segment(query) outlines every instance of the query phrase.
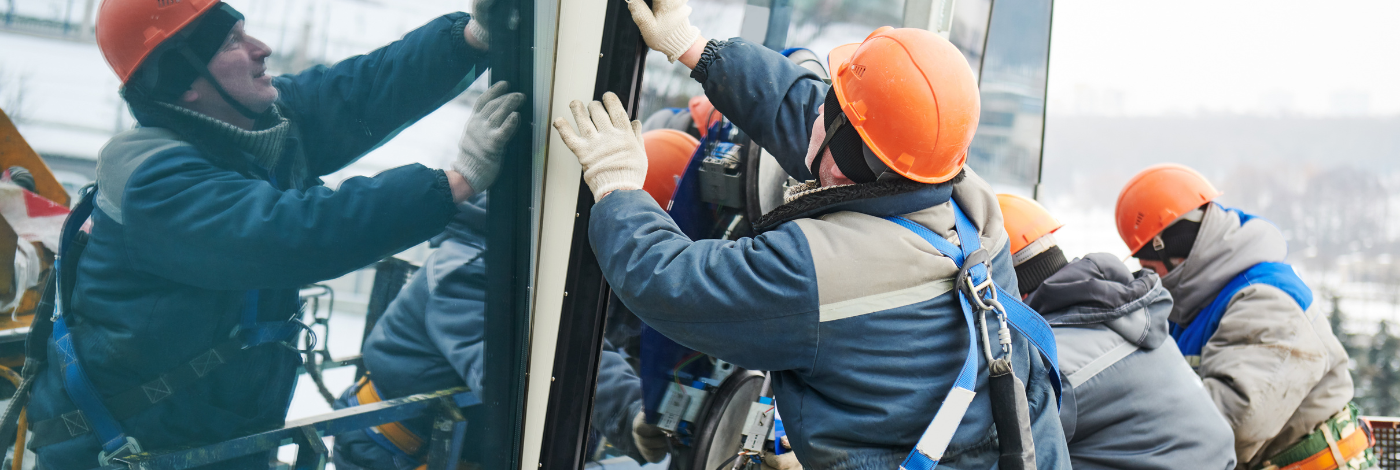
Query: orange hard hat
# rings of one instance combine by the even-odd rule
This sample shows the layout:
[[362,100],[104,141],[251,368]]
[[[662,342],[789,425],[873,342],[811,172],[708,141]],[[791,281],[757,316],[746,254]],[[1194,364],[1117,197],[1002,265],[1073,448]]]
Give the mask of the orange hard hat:
[[1131,252],[1136,253],[1163,230],[1181,216],[1213,200],[1222,194],[1203,175],[1188,167],[1177,164],[1160,164],[1149,167],[1137,174],[1124,186],[1117,200],[1115,212],[1117,226],[1120,236]]
[[688,105],[689,110],[702,138],[707,135],[708,129],[714,123],[722,119],[722,115],[716,111],[709,99],[706,95],[698,95],[691,98]]
[[99,7],[95,29],[96,40],[101,53],[122,82],[126,84],[145,59],[165,41],[196,20],[204,13],[222,3],[218,0],[194,0],[172,1],[138,0],[103,0]]
[[1029,198],[1011,194],[998,194],[997,198],[1003,215],[1004,225],[1010,240],[1010,252],[1014,254],[1044,236],[1054,232],[1064,225],[1053,217],[1046,209],[1037,202]]
[[677,180],[681,176],[699,145],[699,141],[687,133],[671,129],[659,129],[643,133],[642,137],[648,159],[648,169],[643,189],[649,193],[663,209],[667,209],[677,185]]
[[889,169],[909,179],[924,183],[940,183],[951,179],[961,171],[980,116],[980,98],[975,77],[963,54],[950,41],[924,29],[883,27],[874,31],[861,44],[850,44],[833,49],[827,58],[832,72],[832,85],[843,112],[869,148]]

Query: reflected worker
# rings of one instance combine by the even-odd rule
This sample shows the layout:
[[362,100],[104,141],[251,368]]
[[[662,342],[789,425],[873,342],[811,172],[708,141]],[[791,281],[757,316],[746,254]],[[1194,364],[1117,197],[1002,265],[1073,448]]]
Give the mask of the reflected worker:
[[[486,220],[489,193],[483,193],[460,205],[457,217],[432,242],[436,248],[375,324],[361,349],[368,376],[345,391],[335,407],[342,408],[462,386],[475,390],[482,390],[483,364],[486,297]],[[646,424],[643,418],[641,381],[623,355],[604,339],[597,379],[596,400],[592,409],[593,448],[605,438],[611,454],[628,456],[640,463],[662,461],[667,454],[667,439],[660,429]],[[426,463],[426,443],[431,436],[431,416],[347,432],[336,436],[334,458],[338,470],[373,469],[411,470]],[[669,201],[681,174],[699,142],[681,132],[665,129],[642,135],[652,163],[643,188],[659,203]]]
[[[214,442],[283,425],[301,360],[296,347],[300,333],[298,287],[346,274],[437,235],[457,213],[456,204],[489,187],[499,171],[502,150],[520,120],[515,110],[524,99],[497,83],[482,98],[466,127],[465,150],[446,172],[413,163],[370,177],[349,178],[333,191],[318,178],[345,167],[459,94],[486,68],[487,23],[461,12],[441,16],[381,49],[334,64],[276,77],[266,74],[270,48],[245,32],[243,16],[231,6],[214,0],[104,0],[95,26],[99,49],[122,82],[121,94],[141,126],[113,138],[100,152],[89,232],[65,241],[59,304],[62,308],[48,351],[48,366],[35,381],[28,416],[40,465],[50,469],[84,469],[114,464],[132,453]],[[267,468],[271,454],[259,453],[220,464],[219,468]]]

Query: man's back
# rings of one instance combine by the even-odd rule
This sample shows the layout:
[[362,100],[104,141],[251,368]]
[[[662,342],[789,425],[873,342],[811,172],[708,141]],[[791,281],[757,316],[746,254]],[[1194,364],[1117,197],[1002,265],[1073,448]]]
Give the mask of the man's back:
[[1233,434],[1168,334],[1166,320],[1172,300],[1155,275],[1145,270],[1131,275],[1121,261],[1109,254],[1095,253],[1074,261],[1046,279],[1027,299],[1027,303],[1042,313],[1054,328],[1059,349],[1061,370],[1066,380],[1061,418],[1075,469],[1164,470],[1186,468],[1226,470],[1235,468]]
[[[590,226],[593,247],[616,294],[646,322],[680,343],[749,369],[775,371],[774,389],[788,435],[805,466],[842,469],[895,468],[905,459],[941,404],[967,354],[967,330],[952,284],[958,271],[953,262],[913,232],[876,215],[850,210],[809,219],[800,217],[752,239],[734,241],[704,240],[683,246],[669,242],[681,236],[658,209],[643,212],[639,192],[619,191],[597,204]],[[981,233],[982,246],[995,253],[990,270],[999,285],[1016,285],[994,195],[985,182],[970,171],[960,183],[922,188],[889,196],[852,199],[868,207],[900,208],[925,200],[924,208],[903,215],[940,233],[951,234],[954,210],[946,201],[954,199],[978,227],[990,227]],[[1016,373],[1027,385],[1040,468],[1067,467],[1049,367],[1018,333],[1012,349]],[[980,373],[975,397],[939,467],[989,469],[998,459],[984,372]],[[858,187],[824,189],[826,202]],[[599,231],[630,233],[628,237],[599,237]],[[632,215],[618,219],[612,212],[622,210]],[[986,371],[986,361],[978,354],[979,370]],[[670,260],[650,270],[651,262]],[[626,269],[641,264],[648,269]]]

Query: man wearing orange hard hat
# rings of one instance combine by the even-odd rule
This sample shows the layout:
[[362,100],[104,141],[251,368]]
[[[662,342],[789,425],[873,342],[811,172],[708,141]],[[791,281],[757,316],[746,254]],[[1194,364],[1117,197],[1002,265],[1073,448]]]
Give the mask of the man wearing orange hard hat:
[[[391,44],[362,56],[284,76],[269,75],[266,62],[272,49],[246,32],[243,14],[218,0],[104,0],[98,9],[95,34],[98,48],[121,82],[120,93],[141,126],[116,136],[100,151],[95,188],[86,191],[65,226],[54,316],[45,367],[34,375],[27,417],[41,468],[80,469],[112,465],[130,455],[223,440],[284,425],[300,362],[299,287],[340,276],[440,234],[457,212],[457,204],[488,189],[498,173],[505,145],[517,125],[522,96],[499,83],[483,94],[465,128],[457,160],[446,171],[408,164],[371,177],[348,178],[333,192],[318,178],[345,167],[457,95],[486,69],[487,22],[460,12],[439,17]],[[261,452],[220,464],[219,468],[267,468],[270,456]]]
[[1284,259],[1288,251],[1282,233],[1269,221],[1213,202],[1222,193],[1194,169],[1175,164],[1160,164],[1141,171],[1126,184],[1119,195],[1115,212],[1119,234],[1142,265],[1162,275],[1162,283],[1175,300],[1169,318],[1176,343],[1233,429],[1239,469],[1318,470],[1368,468],[1375,463],[1369,435],[1350,401],[1354,393],[1347,355],[1322,313],[1308,313],[1313,294]]
[[880,28],[861,43],[841,47],[831,55],[832,85],[775,51],[741,39],[706,41],[689,22],[685,0],[632,1],[628,5],[647,45],[690,67],[716,109],[773,155],[789,175],[806,182],[789,188],[785,204],[753,222],[757,236],[735,240],[690,240],[642,190],[648,157],[638,138],[641,123],[631,122],[615,95],[605,94],[602,102],[570,104],[578,131],[563,117],[554,126],[583,166],[584,178],[596,200],[590,220],[590,240],[608,282],[620,299],[648,325],[686,347],[751,370],[771,371],[776,405],[793,452],[779,455],[765,449],[760,458],[767,468],[888,469],[928,470],[940,466],[963,469],[1069,468],[1057,407],[1060,385],[1053,336],[1044,319],[1021,303],[1000,211],[990,186],[964,165],[981,109],[976,82],[965,58],[950,42],[927,30]]
[[1147,269],[1132,273],[1117,256],[1096,252],[1070,262],[1052,234],[1063,225],[1034,200],[1010,194],[999,194],[999,199],[1021,289],[1029,306],[1041,313],[1054,328],[1061,370],[1067,379],[1061,417],[1074,469],[1171,470],[1186,468],[1229,470],[1236,466],[1232,431],[1188,367],[1168,332],[1167,318],[1173,301],[1155,273]]

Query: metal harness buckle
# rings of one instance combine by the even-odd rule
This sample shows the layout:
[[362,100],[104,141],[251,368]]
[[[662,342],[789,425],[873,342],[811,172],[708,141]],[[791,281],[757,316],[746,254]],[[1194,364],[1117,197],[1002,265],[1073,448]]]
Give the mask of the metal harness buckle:
[[[990,256],[986,250],[981,248],[967,255],[958,275],[959,287],[970,300],[977,311],[977,323],[981,334],[984,354],[988,363],[996,360],[991,351],[989,334],[985,320],[985,314],[989,311],[995,314],[999,322],[998,341],[1004,357],[1011,355],[1011,337],[1008,318],[1005,309],[998,299],[998,295],[991,275]],[[975,283],[970,273],[970,269],[979,264],[984,265],[988,276],[980,283]]]
[[130,436],[125,436],[126,441],[122,446],[110,453],[104,451],[100,452],[98,458],[100,466],[105,467],[109,466],[112,460],[116,460],[120,462],[128,463],[120,458],[139,454],[143,452],[141,447],[136,439]]

